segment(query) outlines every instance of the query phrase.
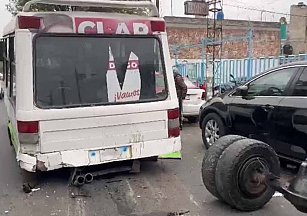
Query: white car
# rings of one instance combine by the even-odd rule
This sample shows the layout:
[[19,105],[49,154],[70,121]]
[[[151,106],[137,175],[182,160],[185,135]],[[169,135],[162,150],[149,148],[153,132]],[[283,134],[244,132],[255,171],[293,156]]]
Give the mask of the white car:
[[191,81],[186,77],[184,77],[185,84],[186,84],[188,89],[186,98],[183,101],[183,116],[188,119],[189,122],[194,123],[198,121],[199,112],[200,108],[206,101],[206,94],[205,90],[201,89],[198,87]]
[[3,78],[3,74],[1,72],[0,75],[0,100],[2,100],[4,96],[3,88],[4,88]]

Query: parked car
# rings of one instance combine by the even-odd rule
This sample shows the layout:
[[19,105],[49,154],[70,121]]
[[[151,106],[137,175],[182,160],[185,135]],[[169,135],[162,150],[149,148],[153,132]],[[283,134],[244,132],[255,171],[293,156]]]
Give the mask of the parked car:
[[288,159],[299,162],[307,158],[307,92],[307,62],[293,63],[269,70],[255,77],[243,85],[235,88],[231,91],[212,98],[203,105],[200,110],[200,127],[202,130],[202,136],[204,144],[208,148],[219,138],[227,134],[236,134],[260,140],[268,143],[274,148],[281,158]]
[[221,93],[222,94],[226,92],[228,92],[239,86],[244,84],[245,83],[249,80],[247,77],[235,78],[231,73],[230,75],[230,81],[219,85],[215,86],[214,91],[214,96],[215,96]]
[[186,97],[183,101],[183,116],[188,119],[188,121],[192,123],[196,123],[198,120],[200,107],[205,103],[206,99],[206,92],[205,90],[198,87],[190,80],[186,77],[184,77],[184,81],[188,88]]
[[3,79],[3,73],[0,72],[0,100],[2,100],[4,96],[4,91],[3,90],[4,86]]

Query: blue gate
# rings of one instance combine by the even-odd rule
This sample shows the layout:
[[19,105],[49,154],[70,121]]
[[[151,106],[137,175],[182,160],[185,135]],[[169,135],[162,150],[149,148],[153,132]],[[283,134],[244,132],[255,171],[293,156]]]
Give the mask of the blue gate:
[[[215,80],[215,84],[217,85],[229,82],[231,73],[236,79],[248,79],[266,70],[285,64],[293,62],[302,61],[307,61],[307,54],[302,54],[300,55],[293,55],[285,57],[286,56],[272,57],[263,58],[245,59],[224,59],[220,62],[216,62],[214,76]],[[192,80],[197,82],[201,81],[202,74],[203,72],[203,77],[207,77],[206,66],[202,67],[201,59],[195,63],[180,63],[176,65],[183,76],[188,76]],[[251,66],[251,74],[248,73],[249,69],[249,63]],[[202,72],[203,67],[204,69]]]

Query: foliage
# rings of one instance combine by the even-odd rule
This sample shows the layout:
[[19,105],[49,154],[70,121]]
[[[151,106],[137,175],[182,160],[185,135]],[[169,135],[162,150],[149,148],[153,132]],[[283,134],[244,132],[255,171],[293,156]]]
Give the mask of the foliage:
[[[67,11],[71,10],[76,11],[89,11],[115,13],[133,14],[138,15],[147,16],[151,14],[152,13],[151,9],[147,8],[137,8],[139,7],[132,8],[100,7],[71,7],[64,5],[39,4],[39,3],[31,6],[31,10],[34,11]],[[9,2],[6,6],[7,10],[14,15],[15,15],[20,11],[22,11],[23,7],[29,0],[9,0]]]
[[14,15],[16,15],[18,11],[21,11],[24,5],[29,1],[31,0],[9,0],[9,3],[7,4],[6,5],[7,10]]

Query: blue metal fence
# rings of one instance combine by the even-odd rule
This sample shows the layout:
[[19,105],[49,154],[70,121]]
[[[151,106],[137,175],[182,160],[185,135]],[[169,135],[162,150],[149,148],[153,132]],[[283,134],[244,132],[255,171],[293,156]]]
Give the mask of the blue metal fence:
[[[215,62],[215,84],[217,85],[229,82],[231,73],[236,79],[245,78],[243,79],[249,78],[258,74],[266,70],[276,67],[280,65],[298,61],[307,61],[307,54],[302,54],[300,55],[293,55],[285,57],[286,56],[273,57],[249,59],[224,59],[220,62]],[[189,62],[176,64],[179,70],[183,76],[188,76],[191,80],[196,81],[201,81],[202,74],[203,72],[203,77],[207,77],[207,73],[206,66],[202,67],[201,59],[193,63]],[[249,60],[251,65],[251,72],[252,73],[248,74]],[[210,66],[207,68],[211,68]],[[204,70],[201,69],[204,68]]]

